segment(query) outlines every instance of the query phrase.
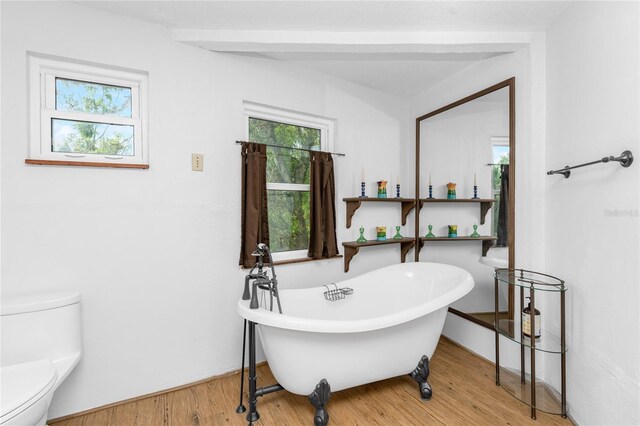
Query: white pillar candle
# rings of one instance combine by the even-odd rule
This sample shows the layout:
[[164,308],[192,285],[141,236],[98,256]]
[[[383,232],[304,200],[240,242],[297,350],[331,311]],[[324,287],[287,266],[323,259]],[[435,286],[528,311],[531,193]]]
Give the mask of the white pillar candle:
[[475,172],[474,175],[474,186],[477,186],[477,177]]
[[400,175],[397,175],[397,179],[396,184],[399,185],[400,185]]
[[361,176],[361,182],[365,182],[365,176],[364,167],[362,167]]
[[431,174],[430,172],[429,175],[429,185],[432,185]]

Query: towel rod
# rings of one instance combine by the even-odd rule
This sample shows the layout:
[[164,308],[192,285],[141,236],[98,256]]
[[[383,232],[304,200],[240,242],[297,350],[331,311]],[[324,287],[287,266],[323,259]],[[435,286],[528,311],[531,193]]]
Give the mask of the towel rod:
[[[265,145],[269,147],[280,148],[284,149],[295,150],[311,152],[315,152],[326,153],[338,156],[346,156],[345,154],[341,153],[327,152],[329,151],[314,150],[302,148],[290,147],[268,144],[258,143],[264,145]],[[241,144],[246,142],[253,143],[257,143],[259,142],[241,141],[236,141],[236,144]]]
[[560,174],[564,175],[566,179],[569,178],[571,174],[570,170],[582,167],[596,164],[601,163],[607,163],[613,161],[618,161],[622,167],[628,167],[632,164],[633,160],[633,156],[630,150],[625,150],[621,155],[617,157],[611,156],[607,157],[603,157],[602,159],[582,164],[575,166],[565,166],[564,168],[557,170],[552,170],[547,172],[547,175]]

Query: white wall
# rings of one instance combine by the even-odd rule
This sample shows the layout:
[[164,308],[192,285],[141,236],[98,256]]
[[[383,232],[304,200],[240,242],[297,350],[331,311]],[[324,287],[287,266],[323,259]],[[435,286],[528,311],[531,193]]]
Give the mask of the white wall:
[[[84,354],[80,364],[56,393],[49,414],[51,418],[210,377],[240,367],[241,319],[234,311],[246,273],[238,267],[240,214],[240,150],[233,142],[244,137],[242,105],[243,99],[337,119],[335,149],[348,155],[336,160],[339,241],[357,239],[357,227],[363,223],[372,237],[375,224],[396,225],[400,217],[400,206],[364,206],[357,212],[351,230],[345,230],[343,197],[357,195],[360,169],[366,165],[370,182],[399,172],[399,143],[405,134],[406,105],[396,98],[276,61],[213,53],[173,42],[170,33],[162,27],[68,3],[2,3],[2,171],[2,296],[33,292],[71,290],[82,293]],[[150,170],[132,170],[24,165],[27,151],[26,51],[36,52],[149,71]],[[344,275],[342,259],[278,267],[278,275],[282,288],[320,285],[399,261],[399,247],[363,249],[352,261],[350,274]],[[190,171],[190,153],[204,153],[204,172]]]
[[[515,239],[516,267],[544,271],[544,219],[544,189],[545,181],[544,158],[544,146],[538,142],[544,133],[544,116],[539,112],[544,110],[544,93],[538,89],[544,86],[544,34],[533,34],[531,46],[516,52],[477,62],[432,88],[413,98],[410,103],[410,112],[413,119],[511,77],[516,77],[516,196]],[[494,360],[495,345],[492,331],[448,313],[444,334],[487,359]],[[440,259],[449,263],[456,263],[455,253],[452,249],[449,259]],[[505,363],[510,365],[511,359],[510,354],[503,354]],[[425,196],[427,189],[423,183],[420,196]],[[422,210],[421,224],[425,221],[426,209]],[[425,182],[425,177],[421,175],[421,182]]]
[[[636,163],[626,170],[617,164],[597,165],[574,171],[569,179],[553,175],[547,179],[547,205],[546,260],[549,271],[567,281],[569,308],[567,317],[569,339],[568,366],[568,399],[573,418],[580,424],[640,424],[640,259],[639,232],[640,164]],[[549,169],[585,162],[631,150],[636,157],[640,152],[640,113],[639,20],[640,8],[637,2],[585,2],[571,5],[547,31],[547,163]],[[547,327],[559,328],[558,316],[550,317],[553,310],[547,309]],[[559,366],[549,364],[556,372]]]

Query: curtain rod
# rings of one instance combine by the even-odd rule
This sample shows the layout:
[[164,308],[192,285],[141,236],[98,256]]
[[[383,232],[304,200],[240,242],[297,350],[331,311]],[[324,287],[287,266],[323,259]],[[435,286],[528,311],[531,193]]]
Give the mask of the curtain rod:
[[490,166],[498,166],[509,165],[509,163],[488,163],[485,165]]
[[[259,143],[263,145],[270,147],[279,148],[285,149],[312,152],[327,153],[333,155],[345,157],[346,155],[342,153],[337,153],[325,151],[307,149],[303,148],[299,148],[282,146],[270,144],[265,144]],[[236,141],[236,144],[241,144],[246,142],[249,143],[256,143],[258,142],[240,141]]]

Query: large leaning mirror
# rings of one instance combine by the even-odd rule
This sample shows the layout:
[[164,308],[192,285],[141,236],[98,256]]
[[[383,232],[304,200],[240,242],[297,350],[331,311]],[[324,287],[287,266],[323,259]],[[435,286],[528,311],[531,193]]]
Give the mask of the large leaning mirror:
[[[495,295],[493,274],[495,268],[514,267],[515,251],[514,218],[515,184],[515,78],[512,78],[417,118],[416,125],[416,195],[421,207],[416,217],[416,237],[419,242],[416,252],[416,261],[440,262],[460,266],[472,274],[476,285],[472,291],[450,307],[450,312],[489,328],[493,328]],[[501,286],[499,306],[503,307],[499,317],[513,319],[513,301],[512,286]],[[455,196],[451,192],[453,186],[448,183],[455,184]]]

